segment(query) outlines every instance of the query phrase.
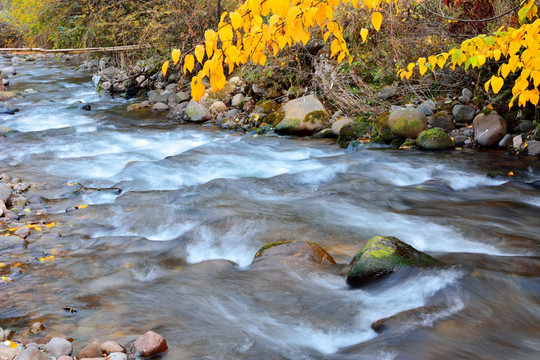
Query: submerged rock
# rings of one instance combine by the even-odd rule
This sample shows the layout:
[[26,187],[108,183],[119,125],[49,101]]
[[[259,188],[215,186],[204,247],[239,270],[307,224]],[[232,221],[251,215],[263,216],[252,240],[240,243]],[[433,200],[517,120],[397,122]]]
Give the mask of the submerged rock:
[[394,237],[375,236],[358,252],[351,262],[351,268],[347,276],[347,282],[351,287],[356,288],[367,285],[384,276],[390,274],[399,269],[429,267],[435,266],[441,264],[438,260],[426,254],[415,249],[411,246]]
[[70,356],[73,352],[73,348],[72,344],[68,340],[58,337],[53,337],[45,347],[45,351],[48,355],[53,356],[57,358],[61,356],[66,355]]
[[316,243],[299,241],[285,241],[281,242],[277,242],[268,244],[264,246],[255,254],[254,261],[255,262],[265,259],[286,258],[296,260],[302,262],[308,262],[329,265],[335,265],[336,263],[332,256]]
[[421,133],[420,134],[417,139],[416,142],[419,147],[426,150],[442,150],[451,149],[455,147],[454,143],[451,138],[443,129],[437,128],[432,128],[434,129],[429,129]]
[[392,111],[388,119],[388,125],[392,133],[403,138],[416,138],[419,133],[427,129],[427,118],[420,110],[408,108],[410,109],[400,109]]
[[329,116],[321,102],[314,95],[309,95],[288,102],[283,108],[285,115],[283,119],[276,127],[275,131],[282,134],[306,135],[315,133],[323,128],[329,122]]

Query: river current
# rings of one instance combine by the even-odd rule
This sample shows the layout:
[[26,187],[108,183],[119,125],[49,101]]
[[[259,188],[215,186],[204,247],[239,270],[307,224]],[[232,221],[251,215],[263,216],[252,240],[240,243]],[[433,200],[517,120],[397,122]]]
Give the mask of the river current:
[[[46,336],[70,336],[80,344],[98,340],[131,341],[146,330],[155,330],[166,338],[170,348],[162,359],[531,359],[540,357],[540,163],[537,158],[516,156],[502,152],[458,151],[437,153],[384,149],[342,150],[333,142],[303,138],[243,135],[202,126],[174,124],[162,114],[125,110],[130,101],[97,96],[91,77],[50,61],[21,64],[18,75],[10,78],[12,90],[34,89],[12,102],[21,110],[15,115],[0,115],[0,125],[19,131],[1,141],[0,171],[40,185],[33,193],[47,198],[45,214],[32,210],[21,220],[55,222],[55,227],[32,232],[26,248],[0,255],[0,262],[24,261],[21,279],[0,286],[0,327],[24,328],[39,320],[47,326]],[[365,242],[375,235],[391,235],[445,262],[448,266],[358,290],[349,289],[345,283],[346,266]],[[284,240],[314,241],[327,250],[341,266],[337,269],[296,267],[284,262],[252,263],[254,255],[263,244]],[[373,322],[396,315],[379,334],[370,327]],[[93,105],[90,112],[71,105],[78,101]],[[54,261],[30,261],[53,255]]]

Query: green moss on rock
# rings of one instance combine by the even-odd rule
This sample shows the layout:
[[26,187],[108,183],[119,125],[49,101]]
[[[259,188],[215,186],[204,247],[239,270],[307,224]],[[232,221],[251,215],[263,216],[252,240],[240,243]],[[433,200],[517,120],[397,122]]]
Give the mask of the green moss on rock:
[[394,237],[375,236],[358,252],[351,262],[351,268],[347,276],[347,282],[351,287],[355,288],[370,284],[374,281],[399,269],[433,267],[441,264],[438,260],[418,250]]
[[429,129],[421,133],[418,137],[416,141],[417,144],[420,148],[428,150],[441,150],[454,149],[455,145],[452,139],[443,129],[437,128],[432,128],[434,129]]
[[371,133],[372,129],[371,125],[365,122],[352,122],[346,124],[342,126],[339,132],[338,143],[340,146],[346,148],[350,142]]

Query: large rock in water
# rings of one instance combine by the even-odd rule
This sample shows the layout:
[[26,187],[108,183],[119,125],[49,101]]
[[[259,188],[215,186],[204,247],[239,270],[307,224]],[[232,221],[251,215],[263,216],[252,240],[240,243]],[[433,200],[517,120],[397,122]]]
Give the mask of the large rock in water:
[[309,95],[288,102],[283,108],[285,115],[283,119],[276,127],[275,131],[281,134],[308,135],[320,130],[329,122],[329,116],[321,102],[314,95]]
[[434,128],[421,132],[417,139],[417,144],[420,148],[428,150],[442,150],[451,149],[455,147],[454,143],[452,139],[443,129],[438,128]]
[[309,262],[318,264],[335,265],[336,263],[332,256],[316,243],[299,241],[284,241],[282,242],[277,242],[265,245],[257,252],[254,258],[254,262],[255,262],[265,259],[271,259],[280,258],[291,259],[302,262]]
[[184,112],[190,122],[203,122],[207,121],[211,119],[211,115],[209,110],[203,105],[193,100],[191,100],[188,104],[184,110]]
[[441,264],[438,260],[416,249],[394,237],[375,236],[356,254],[351,263],[351,268],[347,276],[347,283],[354,288],[361,287],[369,284],[383,276],[390,274],[397,270],[410,268],[429,267],[435,266]]
[[499,143],[500,140],[505,136],[507,129],[507,125],[506,120],[494,111],[492,111],[486,114],[482,113],[475,117],[473,123],[473,127],[475,134],[475,139],[480,146],[488,147]]
[[418,134],[427,129],[427,119],[424,113],[416,109],[399,109],[392,111],[388,119],[388,125],[392,133],[403,138],[416,138]]
[[133,344],[138,354],[143,357],[150,357],[157,354],[162,353],[168,350],[167,342],[162,336],[152,331],[149,331],[135,340],[134,344]]

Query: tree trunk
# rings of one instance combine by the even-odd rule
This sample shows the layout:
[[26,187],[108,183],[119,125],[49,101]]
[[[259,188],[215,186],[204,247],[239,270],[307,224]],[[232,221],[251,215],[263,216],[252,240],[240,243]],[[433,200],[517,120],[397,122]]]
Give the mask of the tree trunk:
[[217,3],[217,21],[218,25],[221,17],[222,11],[222,0],[218,0]]
[[0,70],[0,92],[3,92],[4,90],[3,80],[2,76],[2,72]]

